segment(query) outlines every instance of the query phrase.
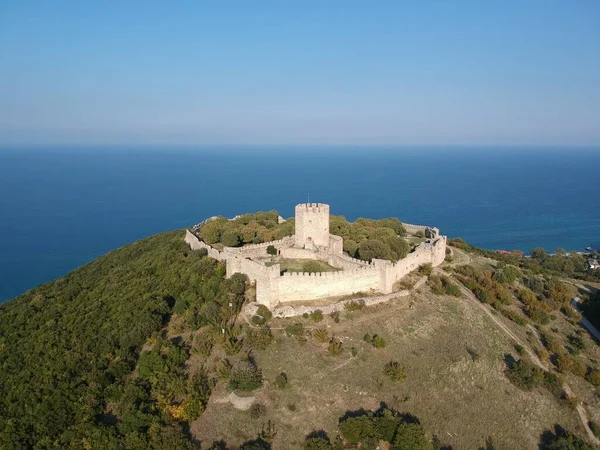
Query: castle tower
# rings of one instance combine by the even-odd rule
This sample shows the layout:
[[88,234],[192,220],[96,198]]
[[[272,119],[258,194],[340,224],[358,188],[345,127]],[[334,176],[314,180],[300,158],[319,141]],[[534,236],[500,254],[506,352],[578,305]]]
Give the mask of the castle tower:
[[322,247],[327,247],[329,243],[329,205],[318,203],[296,204],[295,211],[295,246],[301,248],[314,249],[315,246]]

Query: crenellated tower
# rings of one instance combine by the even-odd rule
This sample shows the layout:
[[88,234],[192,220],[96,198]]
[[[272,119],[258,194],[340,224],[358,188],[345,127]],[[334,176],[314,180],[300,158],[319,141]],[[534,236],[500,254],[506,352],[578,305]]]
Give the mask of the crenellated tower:
[[330,209],[329,205],[320,203],[306,203],[296,205],[295,210],[295,246],[299,248],[313,249],[316,247],[327,247],[329,244],[329,215]]

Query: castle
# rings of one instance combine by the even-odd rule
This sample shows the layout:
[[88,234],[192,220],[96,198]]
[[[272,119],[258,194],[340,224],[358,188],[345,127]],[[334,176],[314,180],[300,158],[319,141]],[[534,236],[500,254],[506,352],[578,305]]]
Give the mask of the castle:
[[[394,262],[375,258],[370,263],[350,257],[343,252],[343,238],[329,233],[329,205],[318,203],[308,203],[295,206],[295,234],[277,241],[234,247],[224,247],[220,250],[203,242],[190,231],[186,230],[185,240],[192,250],[206,249],[209,256],[221,261],[226,261],[226,276],[229,277],[235,273],[244,273],[256,287],[256,302],[272,309],[278,305],[344,296],[358,293],[369,294],[388,294],[393,292],[395,283],[420,266],[427,263],[437,266],[444,261],[446,249],[446,236],[441,236],[438,229],[424,226],[403,224],[408,233],[413,234],[421,231],[426,239],[404,258]],[[276,248],[278,258],[322,261],[339,270],[335,271],[314,273],[300,272],[282,272],[280,264],[267,265],[264,260],[268,257],[267,249],[270,245]]]

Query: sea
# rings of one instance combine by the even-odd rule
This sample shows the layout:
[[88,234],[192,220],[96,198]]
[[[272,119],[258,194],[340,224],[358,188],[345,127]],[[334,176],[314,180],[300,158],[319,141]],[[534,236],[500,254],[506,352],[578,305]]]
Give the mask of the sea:
[[215,215],[229,216],[262,210],[277,210],[283,217],[291,217],[297,203],[318,202],[331,204],[331,213],[350,219],[396,217],[407,223],[437,226],[448,237],[460,237],[474,245],[489,249],[524,250],[540,247],[552,252],[557,248],[579,251],[587,247],[600,247],[600,148],[468,147],[317,147],[280,146],[260,147],[75,147],[9,147],[0,149],[0,302],[11,299],[29,289],[60,276],[116,248],[156,233],[190,226]]

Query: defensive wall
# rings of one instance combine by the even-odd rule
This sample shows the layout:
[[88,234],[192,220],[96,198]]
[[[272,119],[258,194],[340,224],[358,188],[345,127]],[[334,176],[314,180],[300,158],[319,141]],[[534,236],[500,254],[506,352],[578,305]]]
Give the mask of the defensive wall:
[[[185,239],[193,250],[204,248],[208,251],[208,255],[218,260],[227,260],[227,277],[239,272],[247,275],[250,281],[256,284],[256,302],[272,308],[279,304],[287,304],[360,293],[371,294],[376,293],[389,294],[393,292],[394,284],[423,264],[430,263],[435,267],[445,261],[446,237],[440,235],[437,239],[423,242],[404,258],[394,263],[389,261],[376,259],[370,263],[353,258],[341,252],[341,248],[337,249],[335,255],[330,249],[320,249],[315,251],[290,247],[294,237],[289,237],[278,241],[235,248],[225,247],[220,251],[204,243],[187,229]],[[269,245],[273,245],[280,250],[282,256],[324,260],[343,271],[314,273],[296,272],[281,273],[280,264],[275,264],[269,267],[250,258],[261,256],[267,256],[266,249]],[[341,243],[341,238],[335,236],[332,241]]]

